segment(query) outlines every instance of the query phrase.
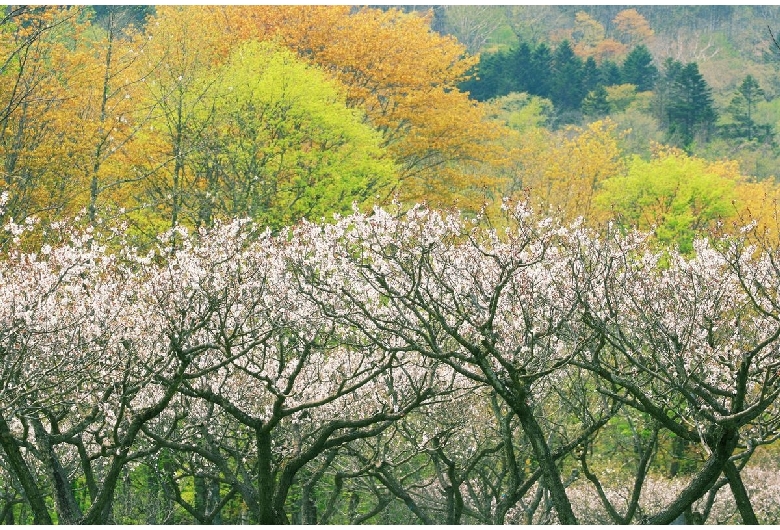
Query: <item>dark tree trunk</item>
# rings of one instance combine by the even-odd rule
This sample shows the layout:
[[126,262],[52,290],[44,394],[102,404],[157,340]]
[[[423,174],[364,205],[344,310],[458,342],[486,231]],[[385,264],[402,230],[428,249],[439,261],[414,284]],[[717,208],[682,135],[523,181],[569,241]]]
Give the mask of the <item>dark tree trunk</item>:
[[22,486],[33,514],[33,520],[35,525],[52,525],[53,522],[49,513],[44,499],[33,476],[26,463],[5,419],[0,417],[0,444],[5,452],[9,464]]
[[33,419],[32,422],[41,453],[44,458],[44,463],[48,477],[51,482],[57,511],[59,524],[76,524],[82,519],[82,513],[75,496],[66,472],[62,466],[47,433],[38,419]]
[[[209,485],[209,507],[210,513],[217,509],[222,503],[222,498],[220,490],[220,484],[215,480],[210,480]],[[223,525],[222,516],[222,510],[220,509],[214,513],[211,523],[215,525]]]
[[510,405],[517,415],[523,429],[530,442],[542,473],[542,481],[549,491],[552,502],[556,509],[560,524],[578,524],[560,476],[555,460],[550,451],[541,428],[536,420],[532,409],[526,401],[526,393],[522,392]]
[[[204,477],[195,474],[193,478],[194,486],[194,490],[193,507],[199,517],[202,517],[208,513],[208,494],[206,486],[206,481]],[[204,519],[199,522],[204,522]]]
[[258,466],[258,506],[259,508],[258,519],[259,524],[278,524],[283,521],[279,521],[274,509],[274,498],[275,482],[272,470],[272,462],[271,439],[270,433],[262,429],[256,429],[256,435]]
[[664,511],[652,517],[646,522],[650,524],[661,525],[671,524],[679,516],[685,512],[714,485],[727,463],[738,441],[738,430],[724,430],[717,440],[710,445],[714,449],[703,467],[690,483]]
[[758,525],[759,523],[754,511],[746,489],[740,475],[739,471],[730,459],[724,466],[724,473],[728,481],[738,509],[743,520],[743,524],[754,525]]

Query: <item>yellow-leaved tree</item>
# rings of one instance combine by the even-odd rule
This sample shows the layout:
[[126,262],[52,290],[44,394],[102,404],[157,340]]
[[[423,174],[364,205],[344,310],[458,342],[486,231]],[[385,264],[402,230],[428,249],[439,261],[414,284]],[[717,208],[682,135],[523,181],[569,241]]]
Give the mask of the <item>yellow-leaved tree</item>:
[[236,40],[225,28],[221,8],[204,7],[160,6],[155,16],[148,20],[143,37],[145,44],[133,75],[140,78],[139,106],[148,110],[148,118],[129,144],[125,162],[129,176],[136,180],[130,199],[131,218],[136,229],[150,237],[165,229],[182,224],[194,224],[197,207],[194,198],[202,185],[193,168],[193,159],[210,148],[211,132],[216,120],[216,109],[220,95],[218,84],[212,73],[223,64]]
[[521,134],[519,143],[513,155],[515,163],[515,177],[512,187],[513,191],[525,190],[533,200],[541,203],[542,207],[567,219],[573,219],[581,216],[598,221],[600,212],[594,208],[593,200],[602,182],[609,178],[622,173],[623,162],[619,148],[615,124],[607,120],[593,122],[584,128],[570,127],[558,132],[552,132],[544,128],[532,128]]
[[76,168],[85,153],[81,116],[82,106],[78,94],[84,90],[84,66],[72,53],[71,43],[78,40],[84,28],[81,9],[61,7],[16,8],[0,27],[0,157],[0,175],[6,195],[5,216],[20,221],[31,215],[46,220],[73,214],[84,206],[84,183]]
[[72,95],[79,107],[78,121],[72,125],[79,128],[84,152],[76,163],[88,194],[82,201],[87,210],[89,222],[94,223],[99,211],[108,208],[124,208],[131,204],[132,191],[138,180],[127,160],[132,154],[129,148],[137,133],[148,123],[152,108],[144,100],[142,86],[144,79],[155,69],[155,65],[149,64],[144,52],[148,42],[128,21],[129,14],[121,9],[109,7],[101,25],[94,24],[85,29],[80,39],[74,41],[74,48],[69,57],[69,62],[81,71],[83,87]]
[[139,96],[140,81],[150,68],[139,65],[145,43],[133,28],[122,21],[119,14],[109,11],[102,26],[91,24],[92,10],[88,8],[43,7],[39,8],[20,8],[0,29],[4,62],[0,86],[1,112],[0,157],[7,200],[5,214],[17,220],[33,215],[45,221],[76,216],[86,209],[86,221],[95,222],[98,210],[108,206],[128,206],[128,190],[135,181],[125,162],[129,142],[145,121],[149,108]]
[[737,232],[745,226],[754,223],[758,234],[765,238],[766,242],[775,245],[780,243],[780,187],[772,180],[753,181],[745,179],[738,182],[735,189],[734,207],[736,211],[734,216],[724,225],[724,229],[729,232]]

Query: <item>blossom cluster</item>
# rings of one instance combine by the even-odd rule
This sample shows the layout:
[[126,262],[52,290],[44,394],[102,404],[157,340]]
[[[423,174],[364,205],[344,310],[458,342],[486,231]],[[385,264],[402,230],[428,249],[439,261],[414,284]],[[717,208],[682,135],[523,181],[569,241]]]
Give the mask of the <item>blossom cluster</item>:
[[[568,438],[588,440],[620,408],[631,409],[712,456],[773,440],[780,417],[774,401],[780,391],[780,296],[776,253],[747,244],[750,230],[737,240],[697,241],[693,256],[653,248],[641,234],[588,231],[577,223],[565,227],[550,219],[538,220],[526,203],[505,205],[505,218],[492,224],[419,206],[403,213],[356,211],[329,224],[303,222],[276,235],[240,220],[190,234],[180,229],[161,236],[158,248],[144,255],[121,241],[103,242],[90,228],[34,253],[12,248],[0,265],[0,415],[16,446],[36,448],[23,454],[25,467],[9,453],[3,468],[23,485],[36,483],[54,495],[61,521],[101,521],[117,486],[115,471],[164,447],[178,455],[181,467],[196,459],[236,490],[260,521],[283,517],[289,488],[299,470],[342,448],[400,428],[408,449],[388,443],[389,451],[426,453],[436,467],[461,457],[470,466],[496,452],[481,451],[494,440],[503,448],[528,435],[534,461],[568,455],[533,441],[531,429],[559,429],[562,448]],[[496,513],[496,497],[479,508],[475,477],[440,474],[441,489],[473,500],[472,512]],[[86,508],[70,506],[54,475],[63,472],[75,477],[88,470],[91,499]],[[556,414],[578,416],[583,424],[567,430],[550,419]],[[452,403],[461,403],[469,413],[453,422]],[[526,497],[520,493],[502,508],[504,515]],[[554,495],[549,514],[566,508]],[[666,509],[647,502],[643,514]],[[388,476],[372,470],[390,488]]]

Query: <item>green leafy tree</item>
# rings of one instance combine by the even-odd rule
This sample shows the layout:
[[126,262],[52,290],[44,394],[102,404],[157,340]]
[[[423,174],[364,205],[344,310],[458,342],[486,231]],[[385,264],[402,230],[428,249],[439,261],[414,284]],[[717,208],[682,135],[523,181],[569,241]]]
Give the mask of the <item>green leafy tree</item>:
[[534,65],[533,62],[533,48],[527,43],[522,41],[517,48],[513,50],[511,58],[512,63],[510,71],[511,75],[522,89],[518,91],[525,91],[525,85],[528,81],[528,76],[532,73]]
[[602,80],[601,72],[594,58],[592,57],[588,57],[583,64],[582,76],[584,93],[587,93],[593,90],[599,85],[603,85]]
[[521,133],[534,129],[544,127],[554,111],[552,101],[525,93],[514,92],[494,100],[492,117],[504,123],[511,128]]
[[653,112],[659,123],[663,129],[669,129],[669,122],[668,109],[672,95],[672,82],[679,73],[683,66],[681,62],[668,57],[664,62],[662,72],[657,83],[653,100]]
[[620,67],[612,60],[604,60],[600,66],[601,83],[605,86],[608,86],[621,84],[622,76]]
[[505,95],[515,90],[519,80],[529,74],[527,64],[515,63],[515,56],[519,52],[504,53],[500,52],[496,54],[485,55],[477,66],[473,77],[460,85],[462,90],[469,93],[471,98],[481,101]]
[[608,93],[604,86],[600,85],[593,90],[589,92],[587,96],[583,99],[582,106],[582,111],[585,116],[597,118],[604,116],[610,112],[610,104],[608,100]]
[[553,53],[549,46],[544,43],[540,43],[533,51],[531,59],[531,70],[532,74],[529,78],[528,83],[528,92],[541,97],[552,99],[551,73],[553,68]]
[[396,168],[380,147],[381,136],[366,124],[360,111],[346,108],[344,94],[322,71],[301,61],[291,52],[266,43],[250,42],[233,53],[226,65],[214,74],[213,83],[219,83],[220,96],[214,110],[217,119],[214,130],[208,133],[209,146],[196,155],[194,165],[199,205],[198,223],[210,224],[215,216],[248,216],[274,226],[295,222],[302,217],[317,218],[336,212],[346,213],[354,202],[374,201],[376,193],[392,182]]
[[577,57],[568,41],[564,41],[558,46],[553,57],[553,65],[551,83],[551,101],[562,111],[571,111],[579,108],[584,97],[583,88],[583,61]]
[[692,242],[698,232],[707,228],[717,219],[729,217],[733,212],[732,202],[739,177],[732,165],[717,162],[711,163],[699,158],[691,157],[676,149],[669,149],[648,162],[635,155],[629,164],[627,174],[606,179],[596,199],[597,206],[616,215],[626,227],[637,227],[642,230],[653,230],[658,241],[665,244],[676,244],[682,252],[692,252]]

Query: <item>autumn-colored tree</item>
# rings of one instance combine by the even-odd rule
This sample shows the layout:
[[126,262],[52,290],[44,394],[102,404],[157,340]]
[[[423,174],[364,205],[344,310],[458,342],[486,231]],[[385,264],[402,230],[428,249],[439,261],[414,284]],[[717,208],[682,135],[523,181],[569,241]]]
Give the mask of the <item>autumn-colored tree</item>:
[[142,81],[155,67],[142,60],[147,41],[127,22],[130,14],[114,7],[108,7],[101,25],[93,25],[77,43],[77,48],[73,53],[73,59],[84,66],[84,89],[77,94],[81,110],[79,116],[83,132],[82,141],[89,152],[77,162],[89,188],[89,197],[86,206],[90,223],[96,221],[98,210],[108,206],[122,207],[130,205],[128,185],[135,181],[126,163],[127,156],[126,147],[136,134],[148,122],[149,108],[140,104],[141,97],[140,88]]
[[138,99],[138,81],[149,67],[137,65],[146,42],[140,40],[133,29],[123,23],[120,17],[109,10],[101,26],[91,24],[92,9],[66,9],[57,7],[23,10],[3,27],[4,48],[6,56],[2,87],[5,108],[0,143],[4,168],[3,174],[8,193],[7,215],[18,220],[33,214],[49,221],[75,215],[86,208],[90,222],[95,222],[98,209],[108,206],[128,206],[127,189],[121,185],[133,178],[122,161],[127,143],[144,121],[144,109]]
[[607,38],[600,42],[593,53],[593,57],[600,61],[619,61],[624,57],[627,50],[626,46],[620,42],[610,38]]
[[605,38],[605,29],[603,25],[592,17],[583,11],[578,11],[575,16],[575,27],[572,33],[572,39],[574,42],[574,50],[579,56],[584,58],[591,56],[594,50]]
[[252,217],[274,226],[293,223],[305,216],[314,217],[350,209],[352,202],[376,201],[378,192],[386,194],[393,183],[395,169],[391,160],[382,153],[380,134],[363,122],[364,114],[358,109],[347,109],[344,89],[316,65],[308,65],[280,44],[241,42],[245,35],[229,28],[229,10],[217,7],[194,10],[180,7],[161,8],[147,26],[144,64],[153,69],[144,75],[145,105],[153,111],[147,127],[134,136],[127,158],[140,184],[135,195],[139,210],[132,215],[137,227],[150,235],[165,226],[211,224],[216,217]]
[[626,45],[620,42],[610,38],[606,38],[606,32],[603,25],[585,12],[581,11],[575,14],[575,28],[572,33],[572,37],[575,43],[574,48],[575,53],[581,57],[593,57],[596,61],[600,62],[604,60],[620,60],[627,50]]
[[[475,170],[486,163],[500,165],[505,160],[494,142],[501,134],[501,128],[486,119],[486,109],[455,88],[475,62],[454,39],[432,32],[427,18],[394,10],[363,9],[357,12],[342,7],[294,6],[272,7],[161,8],[147,26],[147,64],[158,65],[154,73],[144,77],[148,95],[147,104],[156,108],[160,122],[133,146],[135,178],[148,178],[143,193],[138,196],[139,204],[159,209],[166,202],[168,225],[176,224],[189,199],[186,191],[194,186],[194,176],[187,174],[185,157],[189,154],[209,149],[198,142],[206,139],[188,119],[196,114],[195,108],[213,109],[213,86],[194,86],[205,79],[202,74],[225,60],[233,46],[249,40],[274,40],[330,73],[345,87],[347,105],[364,111],[370,124],[382,133],[384,147],[388,149],[400,170],[395,185],[386,189],[381,201],[396,193],[403,200],[427,200],[434,203],[449,204],[458,197],[463,207],[477,209],[484,199],[485,190],[499,187],[491,178]],[[169,137],[160,144],[161,132]]]
[[602,182],[622,172],[622,162],[614,123],[607,121],[593,121],[585,128],[571,127],[555,134],[543,129],[531,130],[523,135],[517,151],[517,171],[514,190],[528,189],[533,200],[541,202],[545,208],[568,219],[595,214],[593,199]]
[[82,64],[74,57],[68,44],[78,37],[84,26],[80,8],[42,7],[31,9],[12,10],[0,29],[0,169],[4,187],[8,194],[5,212],[7,216],[19,220],[34,215],[47,219],[74,213],[84,202],[78,200],[85,189],[74,168],[85,154],[79,118],[81,107],[77,94],[84,89]]
[[654,32],[645,18],[635,8],[619,11],[613,20],[618,35],[617,37],[619,41],[630,46],[638,44],[647,44],[654,34]]
[[453,39],[431,31],[428,18],[395,10],[362,9],[355,11],[348,7],[327,7],[309,6],[275,7],[265,6],[226,8],[231,30],[243,34],[245,38],[269,39],[274,38],[334,75],[346,87],[348,105],[362,108],[373,126],[382,132],[385,144],[400,167],[398,183],[393,190],[403,200],[426,200],[435,204],[451,204],[453,199],[460,198],[462,207],[477,208],[484,198],[483,189],[497,187],[490,179],[478,178],[466,171],[470,165],[487,162],[500,165],[505,159],[493,142],[502,135],[501,128],[487,120],[485,107],[471,100],[456,87],[476,62],[476,57],[467,57],[463,46]]
[[760,234],[769,244],[778,244],[780,240],[780,187],[770,179],[759,181],[753,181],[745,179],[736,184],[734,206],[736,211],[734,216],[723,227],[725,231],[735,233],[740,231],[743,227],[754,224],[757,234]]
[[150,122],[134,138],[128,149],[128,162],[132,172],[131,176],[140,182],[135,189],[132,218],[137,229],[152,236],[167,227],[193,223],[196,216],[193,199],[197,180],[191,165],[192,158],[206,149],[209,139],[209,128],[214,122],[218,90],[211,72],[224,61],[232,43],[221,22],[219,8],[190,9],[179,6],[166,6],[157,10],[157,14],[148,21],[144,38],[148,41],[142,52],[142,57],[137,66],[146,69],[152,68],[142,76],[142,93],[140,105],[151,110]]

